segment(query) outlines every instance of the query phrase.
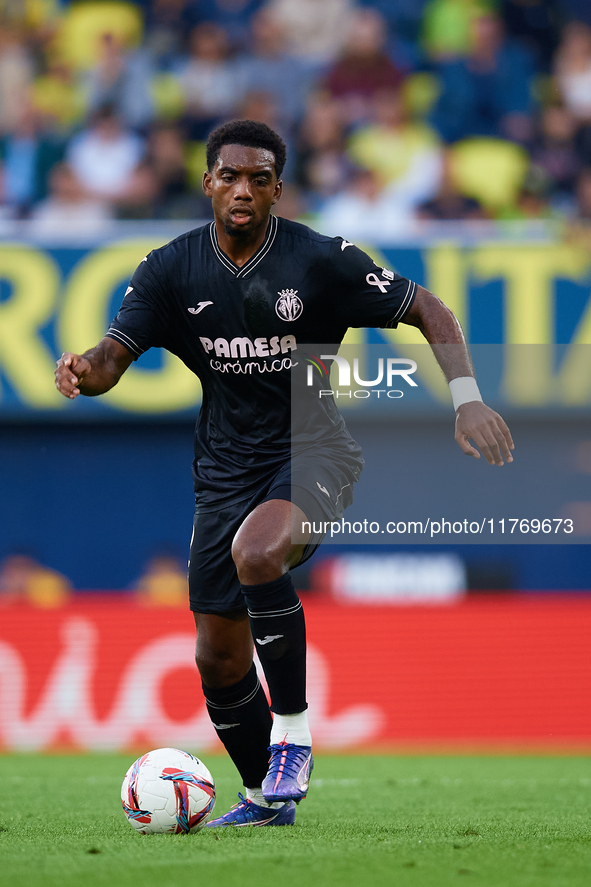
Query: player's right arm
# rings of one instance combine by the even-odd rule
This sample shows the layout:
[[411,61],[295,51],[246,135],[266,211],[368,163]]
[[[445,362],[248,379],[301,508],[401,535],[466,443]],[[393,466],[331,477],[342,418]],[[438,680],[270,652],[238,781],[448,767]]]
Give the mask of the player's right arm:
[[153,251],[144,258],[134,272],[117,316],[112,322],[106,335],[95,347],[81,355],[65,352],[57,362],[55,374],[56,387],[66,398],[73,399],[80,394],[91,396],[101,395],[113,388],[131,363],[151,347],[167,346],[165,339],[170,307],[169,287],[166,269],[162,267],[159,251]]
[[121,343],[110,337],[105,337],[93,348],[80,355],[68,352],[63,353],[56,364],[55,382],[58,392],[72,400],[80,394],[91,396],[101,395],[114,387],[133,360],[133,356]]

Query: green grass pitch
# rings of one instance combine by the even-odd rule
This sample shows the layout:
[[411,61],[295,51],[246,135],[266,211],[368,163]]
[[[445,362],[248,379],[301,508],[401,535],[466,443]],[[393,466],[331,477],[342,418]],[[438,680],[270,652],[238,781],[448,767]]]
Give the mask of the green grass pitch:
[[[22,887],[239,887],[267,884],[282,887],[357,887],[391,885],[398,887],[442,887],[473,884],[494,887],[587,887],[591,882],[591,758],[581,756],[318,756],[309,797],[299,808],[295,828],[206,830],[191,836],[138,836],[125,821],[119,802],[120,782],[133,757],[109,755],[65,756],[8,755],[0,757],[0,884]],[[224,812],[235,801],[239,783],[228,759],[211,755],[207,760],[218,787],[217,813]]]

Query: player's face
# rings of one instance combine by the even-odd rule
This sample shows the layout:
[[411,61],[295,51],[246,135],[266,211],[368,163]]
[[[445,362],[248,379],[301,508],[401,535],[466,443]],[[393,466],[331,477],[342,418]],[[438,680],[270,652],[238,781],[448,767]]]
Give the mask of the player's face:
[[225,233],[231,236],[251,236],[265,224],[272,207],[280,198],[282,189],[282,182],[277,180],[274,164],[274,154],[268,150],[237,145],[225,145],[221,149],[213,170],[204,174],[203,189],[206,195],[211,198],[214,215],[223,225]]

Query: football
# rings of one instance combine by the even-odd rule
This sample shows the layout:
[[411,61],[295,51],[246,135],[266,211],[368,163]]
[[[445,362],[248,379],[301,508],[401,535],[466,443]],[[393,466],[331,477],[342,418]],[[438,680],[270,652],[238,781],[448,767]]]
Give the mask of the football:
[[187,752],[173,748],[159,748],[143,755],[132,764],[124,778],[121,791],[121,799],[124,812],[131,826],[142,834],[182,833],[187,834],[198,831],[205,825],[213,810],[215,802],[215,786],[209,770],[199,759]]

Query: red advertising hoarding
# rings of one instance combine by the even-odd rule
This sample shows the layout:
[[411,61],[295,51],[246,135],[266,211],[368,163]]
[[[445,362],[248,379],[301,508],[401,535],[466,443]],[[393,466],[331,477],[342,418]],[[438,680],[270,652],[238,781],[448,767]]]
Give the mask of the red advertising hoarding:
[[[310,718],[316,747],[333,748],[386,747],[591,748],[591,655],[591,599],[554,597],[523,599],[484,598],[446,606],[349,606],[317,601],[307,601]],[[144,607],[111,596],[87,597],[58,610],[46,611],[20,606],[0,610],[0,749],[112,749],[172,745],[207,751],[220,747],[206,713],[193,660],[194,633],[192,616],[183,610]]]

